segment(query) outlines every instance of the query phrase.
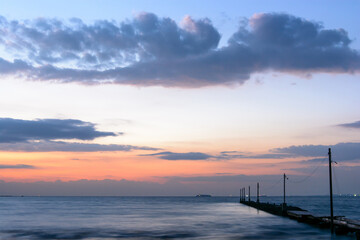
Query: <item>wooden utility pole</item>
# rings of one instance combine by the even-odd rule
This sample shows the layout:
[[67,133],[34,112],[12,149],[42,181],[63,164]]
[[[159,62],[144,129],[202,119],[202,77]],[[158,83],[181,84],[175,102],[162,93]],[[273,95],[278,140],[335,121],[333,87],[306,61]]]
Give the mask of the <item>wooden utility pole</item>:
[[328,152],[329,158],[329,174],[330,190],[330,204],[331,220],[331,233],[335,232],[334,231],[333,216],[333,200],[332,183],[332,173],[331,162],[332,164],[331,155],[331,149],[330,147]]
[[257,203],[259,203],[259,183],[257,183]]
[[249,185],[249,190],[248,201],[250,202],[251,201],[250,196],[250,187]]
[[284,172],[283,179],[283,204],[284,208],[286,205],[286,196],[285,198],[286,194],[286,190],[285,186],[286,178],[287,178]]

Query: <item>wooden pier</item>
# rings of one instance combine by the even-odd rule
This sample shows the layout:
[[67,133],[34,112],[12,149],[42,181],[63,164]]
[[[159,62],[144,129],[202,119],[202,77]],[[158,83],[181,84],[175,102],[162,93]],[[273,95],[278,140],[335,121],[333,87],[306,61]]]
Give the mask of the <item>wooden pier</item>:
[[298,207],[290,206],[286,205],[286,181],[288,178],[284,172],[283,177],[283,204],[260,203],[259,198],[259,183],[257,183],[257,202],[251,201],[250,195],[250,185],[248,188],[248,195],[246,195],[246,187],[240,188],[240,200],[239,202],[246,205],[268,213],[289,218],[292,219],[321,228],[331,228],[331,234],[336,233],[334,234],[344,235],[351,234],[355,235],[357,240],[360,240],[360,221],[346,218],[343,216],[333,216],[333,204],[332,181],[332,159],[331,148],[328,149],[329,163],[329,171],[330,201],[330,216],[318,215],[307,211]]
[[[311,213],[305,210],[298,207],[292,206],[288,206],[285,204],[281,204],[261,203],[257,201],[249,201],[244,198],[241,198],[240,203],[274,215],[286,217],[296,220],[303,223],[309,224],[316,227],[323,228],[331,228],[331,216],[325,216]],[[337,234],[342,235],[351,234],[355,234],[356,239],[360,240],[360,221],[348,219],[343,216],[334,216],[333,222],[336,235]]]

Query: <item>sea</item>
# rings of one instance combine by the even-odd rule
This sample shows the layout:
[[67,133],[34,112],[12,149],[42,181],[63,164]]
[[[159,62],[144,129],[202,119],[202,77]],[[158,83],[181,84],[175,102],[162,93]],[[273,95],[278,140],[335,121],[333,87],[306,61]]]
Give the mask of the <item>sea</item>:
[[[303,223],[263,212],[239,203],[239,197],[0,197],[0,239],[84,239],[88,240],[109,239],[129,239],[133,240],[154,239],[294,239],[355,239],[355,235],[343,236],[331,235],[329,229],[319,229]],[[329,196],[292,197],[290,196],[285,199],[288,205],[297,206],[315,213],[329,215]],[[345,216],[352,219],[360,219],[360,197],[348,196],[334,196],[334,215]],[[284,201],[282,197],[269,197],[261,196],[260,202],[280,203]]]

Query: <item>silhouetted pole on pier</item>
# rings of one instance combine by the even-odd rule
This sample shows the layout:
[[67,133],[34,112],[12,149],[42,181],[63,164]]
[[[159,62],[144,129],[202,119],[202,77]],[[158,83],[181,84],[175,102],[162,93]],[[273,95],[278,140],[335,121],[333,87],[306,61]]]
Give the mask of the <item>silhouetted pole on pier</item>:
[[332,175],[331,162],[332,164],[331,155],[331,149],[330,147],[328,152],[329,158],[329,174],[330,190],[330,204],[331,220],[331,233],[335,232],[334,231],[333,216],[333,201],[332,184]]
[[243,198],[242,193],[242,189],[244,188],[241,188],[240,191],[240,202],[242,202],[242,196]]
[[241,188],[240,191],[240,202],[242,202],[243,198],[242,200],[243,197],[242,192],[243,188]]
[[259,183],[257,183],[257,203],[259,203]]
[[283,182],[283,211],[286,206],[286,196],[285,198],[286,194],[286,191],[285,184],[287,177],[285,174],[284,172],[283,179],[284,177]]
[[249,185],[249,190],[248,201],[250,202],[251,201],[250,196],[250,187]]
[[242,188],[242,200],[243,202],[245,198],[244,189],[245,188]]
[[243,202],[244,200],[244,190],[243,192],[244,188],[241,188],[240,191],[240,202]]

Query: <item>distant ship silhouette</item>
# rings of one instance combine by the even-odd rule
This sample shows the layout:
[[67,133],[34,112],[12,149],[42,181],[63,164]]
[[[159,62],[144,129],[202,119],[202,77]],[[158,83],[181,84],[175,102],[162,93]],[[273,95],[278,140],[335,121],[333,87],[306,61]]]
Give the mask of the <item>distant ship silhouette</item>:
[[213,197],[211,195],[205,194],[200,194],[196,195],[196,197]]

